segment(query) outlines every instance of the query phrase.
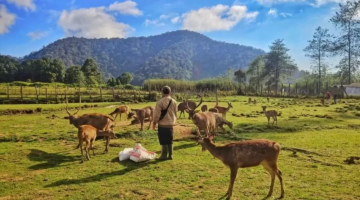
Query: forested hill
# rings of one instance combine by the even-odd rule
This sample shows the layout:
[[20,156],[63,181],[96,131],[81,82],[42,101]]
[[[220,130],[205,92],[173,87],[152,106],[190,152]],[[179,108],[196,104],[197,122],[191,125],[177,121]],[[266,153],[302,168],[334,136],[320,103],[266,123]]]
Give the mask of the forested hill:
[[256,56],[266,53],[262,50],[256,49],[251,47],[215,41],[201,34],[194,32],[181,30],[170,32],[155,36],[145,37],[136,37],[124,39],[115,38],[109,39],[94,39],[76,38],[72,37],[59,40],[49,45],[38,51],[25,56],[23,60],[36,59],[45,57],[53,59],[58,58],[62,60],[66,66],[78,65],[82,65],[87,58],[92,58],[99,64],[101,71],[105,74],[110,74],[116,77],[125,72],[132,72],[134,75],[134,83],[140,84],[144,79],[151,78],[160,78],[169,77],[179,79],[198,79],[217,76],[224,73],[230,67],[236,69],[244,69]]

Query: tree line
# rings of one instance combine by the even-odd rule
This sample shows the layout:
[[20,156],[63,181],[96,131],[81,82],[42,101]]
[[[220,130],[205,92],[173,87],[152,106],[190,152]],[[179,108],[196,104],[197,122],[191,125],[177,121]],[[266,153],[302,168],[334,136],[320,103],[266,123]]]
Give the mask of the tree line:
[[[21,62],[7,56],[0,56],[0,82],[11,82],[15,81],[34,82],[44,82],[51,83],[56,82],[75,85],[86,86],[96,86],[104,84],[104,79],[100,71],[97,63],[91,58],[86,59],[83,65],[81,66],[76,65],[66,68],[63,62],[59,59],[54,59],[44,58],[32,60],[28,60]],[[125,72],[115,79],[116,78],[111,78],[106,82],[109,86],[113,87],[117,85],[124,85],[129,84],[132,80],[132,74]]]

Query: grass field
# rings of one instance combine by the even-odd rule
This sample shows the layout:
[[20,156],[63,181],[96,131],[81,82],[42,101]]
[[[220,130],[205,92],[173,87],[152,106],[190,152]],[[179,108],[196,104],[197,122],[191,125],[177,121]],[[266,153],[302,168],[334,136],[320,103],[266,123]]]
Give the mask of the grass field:
[[[156,132],[148,131],[139,132],[139,125],[130,125],[130,121],[117,121],[115,130],[119,139],[111,140],[108,154],[103,154],[104,142],[101,138],[95,142],[95,154],[90,160],[80,164],[80,150],[75,148],[77,144],[76,129],[65,120],[66,112],[63,110],[52,113],[0,116],[0,199],[166,199],[170,200],[181,199],[221,199],[228,187],[230,170],[207,152],[202,152],[200,147],[193,139],[191,133],[195,126],[186,118],[179,119],[175,129],[174,160],[161,162],[153,161],[138,163],[127,161],[119,162],[118,153],[126,147],[131,147],[139,141],[146,149],[160,153]],[[348,156],[360,156],[360,101],[347,99],[336,105],[320,106],[319,100],[299,99],[271,99],[269,104],[264,98],[257,98],[257,105],[247,103],[247,97],[228,97],[220,99],[220,105],[226,106],[226,101],[232,101],[233,108],[227,115],[227,119],[234,123],[234,130],[227,129],[227,133],[218,135],[215,144],[220,145],[244,138],[263,138],[275,140],[283,146],[279,159],[279,167],[282,171],[285,188],[285,199],[344,199],[360,199],[360,164],[349,165],[343,162]],[[267,194],[270,183],[270,177],[261,166],[252,168],[240,169],[234,187],[232,199],[263,199]],[[275,109],[282,114],[278,118],[278,126],[267,126],[267,120],[262,112],[261,105],[266,105],[270,109]],[[79,114],[95,112],[110,113],[115,107],[108,108],[104,105],[100,107],[81,111]],[[276,179],[272,200],[280,195],[280,185]],[[132,108],[141,108],[150,103],[129,105]],[[20,105],[22,109],[40,107],[37,105]],[[307,150],[293,153],[292,147]],[[215,102],[205,102],[209,107],[213,106]],[[54,119],[49,117],[53,114],[57,115]],[[65,105],[55,105],[60,108]],[[12,108],[21,108],[17,105]]]

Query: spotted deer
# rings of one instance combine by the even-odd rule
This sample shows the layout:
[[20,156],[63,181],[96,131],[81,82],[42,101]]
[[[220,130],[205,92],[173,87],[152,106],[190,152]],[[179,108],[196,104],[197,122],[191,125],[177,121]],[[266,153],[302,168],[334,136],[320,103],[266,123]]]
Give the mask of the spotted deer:
[[234,183],[238,172],[238,168],[244,168],[253,167],[261,165],[270,173],[271,177],[271,182],[270,189],[268,193],[266,199],[272,196],[275,179],[275,176],[277,176],[280,182],[281,188],[281,194],[279,198],[280,199],[284,197],[284,190],[282,177],[282,173],[278,167],[278,158],[281,148],[281,146],[276,142],[271,140],[259,139],[244,141],[230,143],[223,146],[216,146],[212,141],[214,137],[212,134],[210,137],[198,139],[198,143],[202,144],[202,151],[208,150],[212,155],[222,161],[224,165],[228,166],[230,169],[230,183],[228,189],[226,193],[227,199],[230,199],[232,195]]
[[270,110],[266,111],[267,106],[266,108],[266,106],[262,106],[263,111],[268,120],[268,126],[270,122],[270,117],[273,118],[273,121],[272,126],[276,120],[276,126],[277,124],[277,111],[275,110]]
[[80,125],[78,129],[78,148],[80,147],[81,150],[82,162],[84,161],[83,154],[83,145],[82,147],[84,140],[86,143],[85,148],[86,156],[87,160],[90,160],[89,151],[89,149],[92,149],[93,153],[94,156],[95,154],[93,146],[93,143],[95,140],[97,136],[104,136],[108,137],[112,139],[116,139],[117,138],[112,130],[106,130],[108,131],[100,130],[99,130],[94,127],[90,125]]
[[233,108],[232,104],[229,102],[228,103],[228,107],[224,107],[218,106],[214,107],[218,110],[218,113],[221,113],[224,118],[226,118],[226,113],[231,109],[229,108]]
[[109,115],[113,117],[114,117],[113,115],[115,114],[114,122],[119,114],[120,117],[120,122],[121,120],[121,116],[124,112],[125,115],[128,115],[129,111],[129,107],[125,105],[123,105],[117,108],[112,112]]

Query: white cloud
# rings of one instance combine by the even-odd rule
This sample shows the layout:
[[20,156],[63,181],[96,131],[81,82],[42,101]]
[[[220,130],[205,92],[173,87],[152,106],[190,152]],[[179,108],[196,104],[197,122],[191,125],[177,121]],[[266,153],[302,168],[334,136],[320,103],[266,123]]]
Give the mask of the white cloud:
[[269,5],[285,3],[291,3],[289,2],[296,3],[306,3],[310,5],[315,7],[319,7],[326,4],[331,3],[344,3],[347,1],[345,0],[255,0],[259,3],[263,5]]
[[169,15],[161,15],[159,18],[159,19],[164,20],[169,18],[171,16]]
[[293,15],[290,13],[280,13],[281,16],[285,18],[287,17],[291,17]]
[[16,15],[15,15],[11,13],[7,12],[7,10],[5,6],[0,4],[0,35],[9,32],[9,28],[14,24],[16,19]]
[[151,26],[149,25],[160,26],[165,26],[165,23],[161,22],[159,21],[161,20],[154,19],[156,20],[152,20],[146,19],[144,23],[146,27]]
[[97,7],[99,8],[94,8],[80,9],[68,11],[63,11],[58,22],[59,26],[64,30],[65,36],[72,36],[90,38],[112,38],[116,37],[123,38],[130,34],[134,29],[128,25],[123,23],[117,22],[115,18],[111,15],[105,12],[105,7]]
[[128,1],[122,2],[121,3],[117,2],[114,3],[109,6],[108,10],[113,11],[117,11],[122,14],[127,15],[139,16],[142,15],[142,11],[141,11],[136,7],[137,5],[137,3],[129,0]]
[[35,0],[7,0],[8,3],[12,3],[16,5],[17,7],[21,7],[25,9],[26,10],[28,10],[35,11],[36,7],[33,1]]
[[30,32],[26,35],[32,38],[32,40],[37,40],[47,36],[49,33],[49,31],[42,31],[37,32]]
[[183,21],[182,27],[184,29],[202,32],[207,32],[221,30],[229,30],[236,25],[243,19],[245,19],[248,21],[252,21],[258,16],[258,12],[247,13],[247,6],[234,5],[230,7],[225,5],[220,4],[209,8],[206,7],[191,11],[182,15]]
[[275,9],[270,9],[267,14],[269,15],[276,16],[277,16],[277,10]]
[[178,16],[173,18],[172,17],[171,22],[174,24],[176,24],[180,22],[180,17]]

